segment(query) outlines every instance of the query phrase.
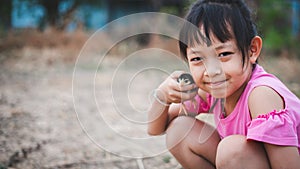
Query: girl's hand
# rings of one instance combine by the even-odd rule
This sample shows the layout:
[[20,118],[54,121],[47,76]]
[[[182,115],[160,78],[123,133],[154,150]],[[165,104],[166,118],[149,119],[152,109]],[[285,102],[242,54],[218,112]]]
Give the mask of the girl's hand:
[[159,86],[156,92],[158,99],[163,102],[167,104],[176,103],[180,103],[193,98],[197,95],[197,90],[194,90],[198,87],[194,84],[185,85],[184,83],[179,83],[177,80],[180,75],[184,73],[183,71],[175,71]]

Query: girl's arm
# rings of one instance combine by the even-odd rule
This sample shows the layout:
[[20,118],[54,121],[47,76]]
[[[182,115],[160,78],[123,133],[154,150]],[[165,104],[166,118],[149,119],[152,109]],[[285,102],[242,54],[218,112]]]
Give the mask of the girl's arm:
[[271,145],[273,144],[266,144],[265,142],[264,146],[268,155],[268,156],[270,163],[272,169],[282,169],[286,168],[291,169],[299,169],[300,167],[300,158],[299,154],[298,149],[297,147],[281,146]]
[[148,134],[151,135],[160,135],[164,133],[167,128],[167,127],[170,122],[171,121],[178,116],[180,108],[180,105],[178,104],[172,104],[168,107],[166,107],[160,104],[159,102],[155,101],[154,101],[149,112],[148,113]]
[[[254,88],[249,97],[248,103],[252,118],[253,119],[257,118],[259,115],[266,114],[275,110],[280,111],[278,110],[283,110],[285,108],[284,101],[280,95],[275,91],[269,87],[265,86],[261,86],[256,88]],[[270,164],[272,169],[277,169],[284,168],[295,169],[300,167],[300,158],[299,154],[298,149],[297,147],[287,146],[280,146],[272,144],[264,143],[264,146],[269,159]]]
[[173,104],[176,103],[181,103],[182,101],[189,100],[195,97],[198,91],[190,92],[185,92],[196,88],[196,85],[194,84],[182,86],[177,82],[177,78],[184,72],[180,71],[176,71],[170,75],[156,90],[156,94],[155,99],[151,106],[150,110],[148,112],[148,133],[151,135],[159,135],[164,133],[170,121],[175,118],[179,114],[180,106],[179,104]]

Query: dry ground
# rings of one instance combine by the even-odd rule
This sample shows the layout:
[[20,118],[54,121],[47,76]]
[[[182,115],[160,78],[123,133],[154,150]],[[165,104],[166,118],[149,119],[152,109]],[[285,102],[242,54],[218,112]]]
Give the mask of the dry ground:
[[[149,138],[146,133],[146,111],[149,105],[148,95],[151,90],[161,82],[168,72],[178,68],[185,68],[179,60],[172,62],[169,56],[165,58],[160,56],[169,54],[158,50],[150,51],[146,50],[133,54],[128,57],[106,57],[98,66],[99,56],[86,58],[77,63],[74,76],[74,63],[78,50],[69,53],[62,48],[51,48],[45,47],[39,48],[24,47],[1,53],[0,78],[0,169],[6,167],[27,169],[32,168],[121,168],[160,168],[181,168],[176,161],[165,149],[163,136],[156,139]],[[295,60],[266,58],[260,62],[271,72],[279,76],[295,93],[300,94],[300,81],[298,75],[300,73],[299,62]],[[161,55],[156,58],[152,55]]]
[[[3,53],[1,55],[10,55],[2,62],[0,70],[0,160],[2,167],[23,168],[122,168],[181,168],[170,154],[165,152],[163,138],[151,140],[147,137],[145,124],[133,123],[133,126],[128,126],[126,120],[118,115],[110,98],[110,74],[115,71],[114,60],[110,61],[110,66],[103,65],[96,75],[100,77],[96,82],[99,100],[95,105],[94,96],[89,94],[93,88],[93,80],[89,77],[94,77],[96,68],[92,63],[79,64],[76,73],[73,98],[72,91],[72,83],[74,63],[66,63],[60,60],[55,60],[56,57],[61,55],[60,50],[52,49],[40,49],[22,48],[24,49]],[[146,114],[131,112],[130,106],[121,105],[121,112],[136,121],[145,121]],[[131,96],[136,106],[145,105],[139,109],[144,109],[146,105],[141,98],[146,93],[138,92]],[[127,74],[131,76],[130,71],[120,68],[122,77]],[[134,141],[135,137],[145,138],[146,142],[139,143]],[[137,85],[137,90],[143,91],[143,86]],[[80,125],[79,120],[85,128],[85,133]],[[99,112],[103,113],[103,118],[99,117]],[[116,97],[124,100],[128,97]],[[115,88],[121,92],[123,88]],[[87,133],[91,135],[92,139],[88,137]],[[125,138],[118,134],[125,134]],[[144,77],[137,78],[142,81]],[[53,60],[50,65],[48,60]],[[116,79],[122,83],[122,79]],[[141,104],[137,104],[140,99]]]

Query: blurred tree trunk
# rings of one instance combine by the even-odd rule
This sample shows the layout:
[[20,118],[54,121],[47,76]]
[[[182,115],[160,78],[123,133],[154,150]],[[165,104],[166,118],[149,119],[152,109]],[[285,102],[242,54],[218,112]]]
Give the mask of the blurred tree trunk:
[[44,22],[50,25],[47,25],[56,30],[58,30],[63,31],[71,21],[73,21],[74,12],[75,12],[81,1],[82,3],[85,1],[74,0],[72,6],[63,13],[60,13],[59,8],[60,4],[64,1],[62,0],[39,0],[38,3],[44,7],[45,11],[45,20]]
[[74,21],[74,14],[79,5],[79,2],[78,1],[74,1],[73,5],[68,9],[65,13],[61,14],[61,22],[58,27],[59,30],[65,30],[68,25],[73,21]]
[[5,31],[10,29],[12,25],[12,20],[11,22],[12,16],[12,0],[0,0],[0,29],[6,30]]
[[39,2],[45,9],[46,16],[45,17],[47,23],[49,23],[49,27],[50,26],[55,28],[58,23],[59,15],[59,11],[58,7],[59,7],[60,0],[39,0]]

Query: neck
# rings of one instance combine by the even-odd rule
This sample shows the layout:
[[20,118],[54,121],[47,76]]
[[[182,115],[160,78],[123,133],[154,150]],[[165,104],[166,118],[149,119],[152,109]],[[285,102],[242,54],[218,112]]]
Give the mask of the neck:
[[231,95],[226,98],[224,108],[226,109],[224,110],[226,115],[227,116],[232,113],[237,103],[246,87],[251,77],[251,75],[250,75],[240,88],[235,92]]

